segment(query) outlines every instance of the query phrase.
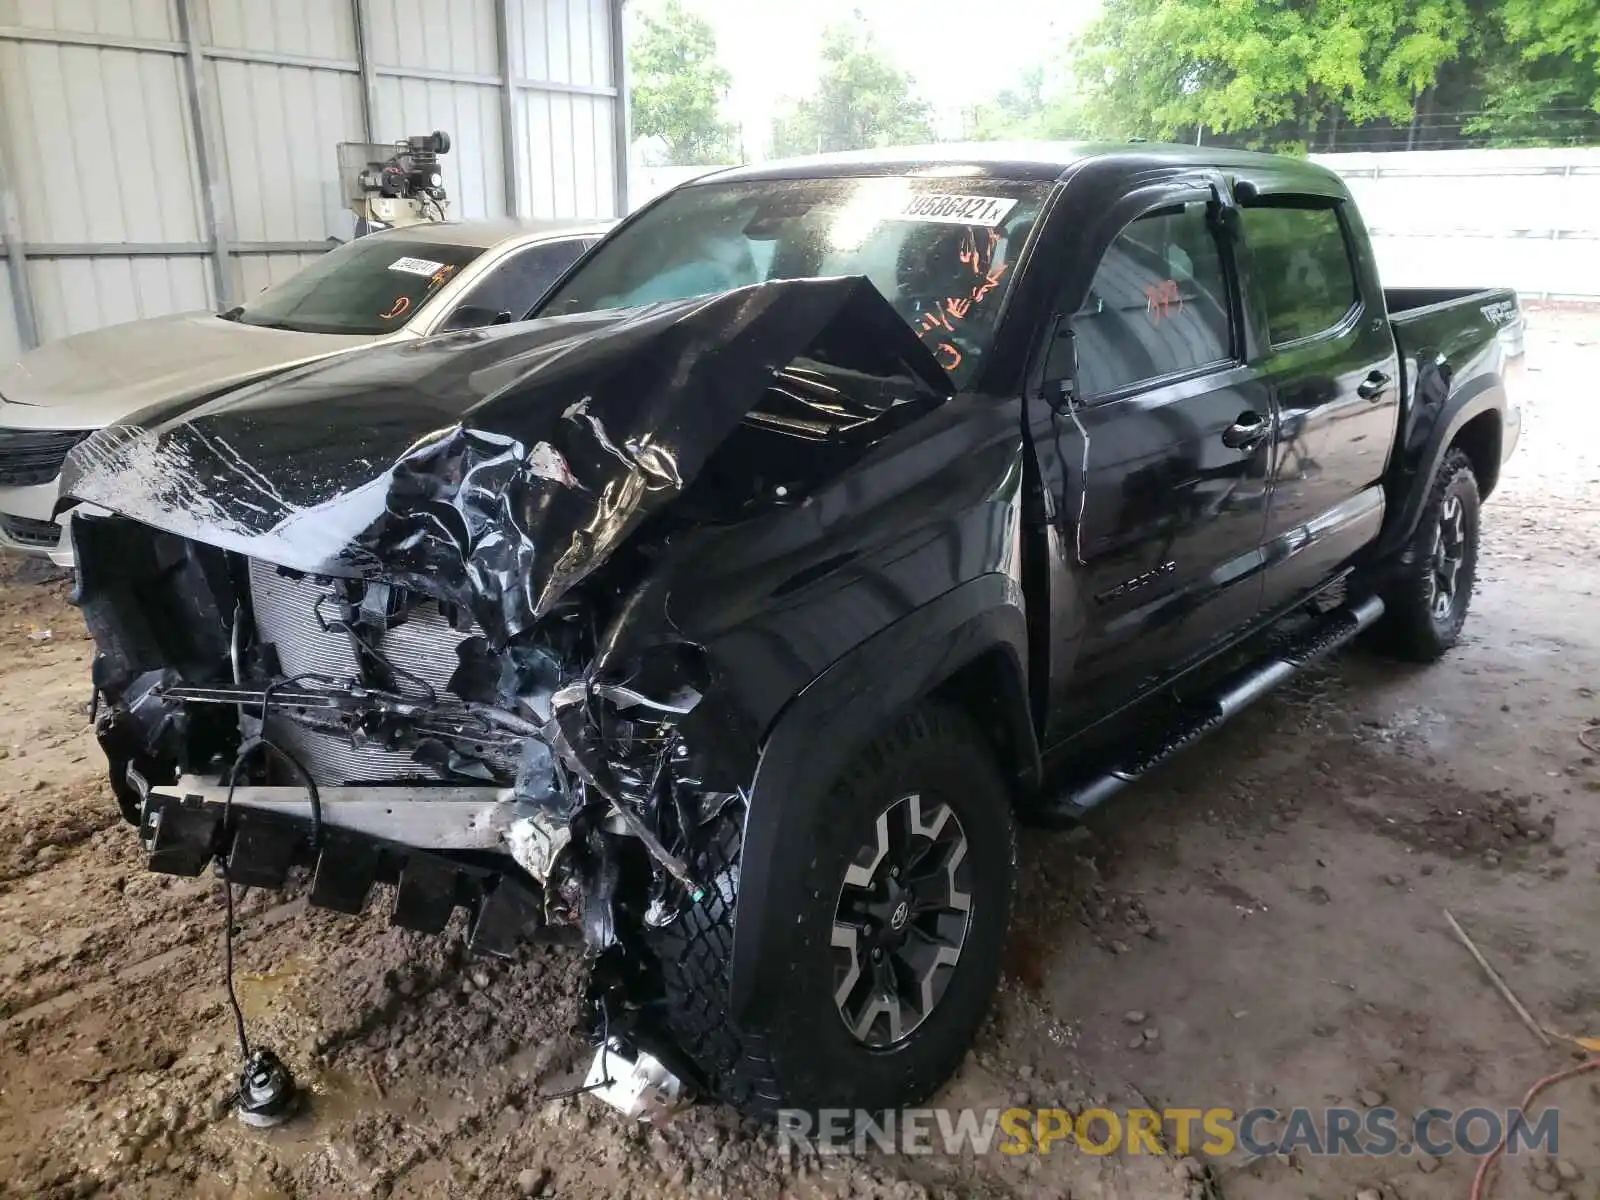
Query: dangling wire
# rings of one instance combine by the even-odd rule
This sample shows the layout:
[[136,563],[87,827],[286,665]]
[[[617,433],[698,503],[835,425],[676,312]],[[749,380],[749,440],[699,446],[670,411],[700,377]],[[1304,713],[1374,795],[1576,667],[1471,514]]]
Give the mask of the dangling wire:
[[601,1079],[595,1083],[582,1085],[549,1093],[538,1093],[528,1099],[530,1103],[537,1103],[567,1099],[599,1090],[611,1086],[617,1082],[610,1074],[608,1057],[609,1049],[609,1009],[603,994],[599,999],[602,1022],[601,1061]]
[[223,805],[222,824],[225,848],[218,861],[225,892],[225,926],[224,950],[225,986],[243,1058],[249,1060],[250,1050],[245,1021],[236,991],[234,964],[234,939],[236,935],[233,892],[228,863],[231,806],[242,769],[257,750],[265,749],[277,755],[296,775],[306,790],[311,810],[313,850],[319,845],[322,823],[320,797],[314,780],[304,766],[289,753],[268,739],[265,734],[273,691],[291,686],[307,677],[303,675],[268,683],[262,694],[261,732],[242,743],[228,771],[228,788]]

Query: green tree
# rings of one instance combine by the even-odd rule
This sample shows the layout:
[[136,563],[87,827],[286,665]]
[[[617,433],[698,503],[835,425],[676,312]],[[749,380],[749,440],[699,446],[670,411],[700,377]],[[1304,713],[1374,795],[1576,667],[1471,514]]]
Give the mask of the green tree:
[[679,0],[667,0],[657,12],[640,14],[640,29],[630,48],[632,123],[636,137],[657,138],[664,144],[667,163],[675,165],[712,165],[736,160],[734,125],[721,121],[720,106],[732,79],[718,61],[715,35],[708,21],[684,9]]
[[1519,46],[1524,61],[1535,63],[1563,64],[1571,69],[1571,83],[1574,89],[1587,92],[1589,105],[1600,113],[1600,0],[1508,0],[1496,10],[1510,41]]
[[824,29],[821,48],[822,70],[815,96],[797,101],[773,122],[773,152],[780,156],[860,149],[929,141],[933,136],[930,106],[916,95],[911,75],[896,68],[883,53],[858,13],[854,23]]
[[1600,113],[1600,0],[1511,0],[1491,7],[1485,39],[1490,50],[1483,76],[1483,95],[1480,114],[1466,122],[1466,132],[1489,134],[1493,145],[1557,144],[1595,140],[1600,131],[1593,114]]
[[1044,67],[1037,66],[1023,73],[1019,87],[1003,89],[990,100],[967,109],[964,114],[964,133],[967,138],[980,141],[1007,140],[1034,136],[1034,128],[1045,108]]
[[1023,72],[1020,87],[1000,90],[991,100],[969,108],[964,114],[964,137],[977,141],[1020,140],[1085,140],[1105,136],[1107,132],[1085,105],[1084,98],[1067,80],[1050,80],[1043,66]]
[[1408,122],[1445,65],[1459,57],[1472,39],[1472,21],[1466,0],[1326,0],[1316,3],[1272,0],[1110,0],[1080,41],[1075,62],[1093,124],[1120,135],[1171,138],[1200,128],[1243,135],[1247,143],[1285,147],[1299,145],[1333,116],[1358,124],[1378,120]]

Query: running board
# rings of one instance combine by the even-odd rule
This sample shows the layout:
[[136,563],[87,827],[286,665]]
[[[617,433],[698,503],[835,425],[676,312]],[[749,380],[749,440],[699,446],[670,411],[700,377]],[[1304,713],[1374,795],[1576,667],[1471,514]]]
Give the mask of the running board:
[[1185,704],[1171,719],[1165,720],[1156,736],[1133,741],[1120,752],[1115,766],[1065,790],[1060,796],[1041,805],[1034,815],[1047,822],[1077,820],[1184,749],[1224,724],[1239,712],[1317,660],[1348,643],[1383,616],[1384,603],[1374,595],[1360,603],[1335,610],[1319,620],[1314,627],[1273,651],[1269,657],[1224,680],[1208,699]]

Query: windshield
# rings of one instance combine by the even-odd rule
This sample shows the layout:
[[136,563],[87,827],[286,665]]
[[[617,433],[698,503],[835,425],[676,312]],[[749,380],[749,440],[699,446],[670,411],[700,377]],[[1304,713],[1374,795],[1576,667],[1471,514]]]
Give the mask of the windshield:
[[382,335],[402,328],[416,312],[455,272],[482,254],[481,248],[444,244],[386,234],[355,240],[322,256],[291,277],[263,291],[239,310],[236,319],[246,324],[304,332],[356,335]]
[[1010,282],[1012,264],[1039,212],[1049,185],[999,180],[871,178],[696,185],[676,191],[604,241],[538,311],[545,317],[700,296],[776,279],[852,275],[868,277],[960,385],[970,378],[993,339],[996,316]]

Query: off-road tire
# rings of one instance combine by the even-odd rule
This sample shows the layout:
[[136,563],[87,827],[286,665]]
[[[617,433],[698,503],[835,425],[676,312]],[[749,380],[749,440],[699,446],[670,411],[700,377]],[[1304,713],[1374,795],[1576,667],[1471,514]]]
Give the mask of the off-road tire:
[[[1377,630],[1379,643],[1388,653],[1408,661],[1433,663],[1458,642],[1469,608],[1475,577],[1479,537],[1480,499],[1476,476],[1469,458],[1458,448],[1448,452],[1436,473],[1406,555],[1380,592],[1387,608]],[[1435,539],[1440,535],[1441,515],[1452,502],[1459,507],[1464,543],[1448,613],[1436,614]]]
[[[794,946],[763,947],[778,962],[798,960],[789,1002],[768,1019],[766,1028],[735,1028],[727,1015],[743,807],[735,804],[722,813],[692,862],[697,877],[709,885],[705,897],[651,937],[664,980],[668,1029],[679,1048],[696,1065],[709,1092],[752,1118],[771,1121],[783,1108],[877,1110],[921,1103],[955,1072],[974,1037],[998,982],[1014,887],[1016,844],[1010,792],[991,751],[973,723],[957,709],[929,704],[910,712],[878,735],[856,755],[811,814],[810,845],[793,849],[808,859],[805,893],[810,899],[798,916]],[[815,953],[819,939],[824,946],[852,843],[893,797],[912,792],[930,796],[953,809],[966,835],[973,868],[971,923],[946,990],[922,1025],[888,1050],[871,1050],[852,1039],[832,998],[829,959]],[[812,923],[809,940],[800,934],[805,922]]]

